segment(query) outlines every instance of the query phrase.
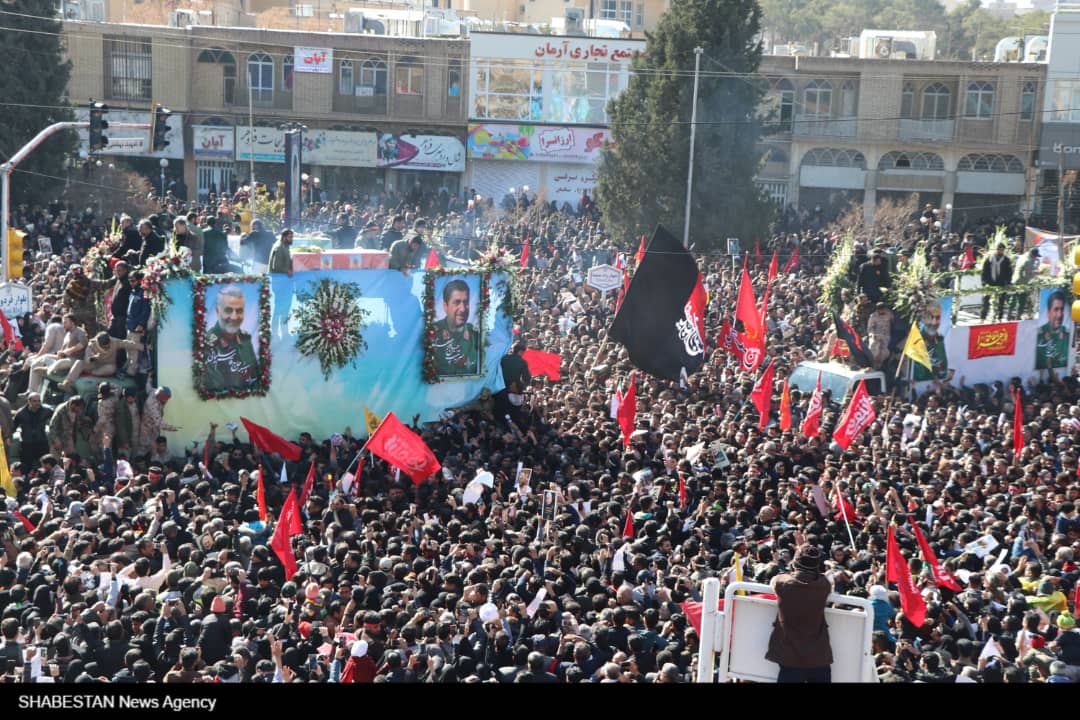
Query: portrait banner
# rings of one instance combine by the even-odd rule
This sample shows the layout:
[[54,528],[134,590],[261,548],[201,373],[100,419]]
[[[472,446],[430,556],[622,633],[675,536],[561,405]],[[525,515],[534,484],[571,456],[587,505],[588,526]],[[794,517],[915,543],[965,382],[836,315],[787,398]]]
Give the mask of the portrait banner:
[[482,332],[490,302],[487,275],[440,271],[432,269],[425,273],[423,355],[423,377],[425,382],[436,383],[448,380],[477,377],[484,365],[485,339]]
[[270,284],[267,276],[219,275],[195,277],[193,292],[192,370],[195,389],[203,400],[246,397],[267,394],[270,383]]

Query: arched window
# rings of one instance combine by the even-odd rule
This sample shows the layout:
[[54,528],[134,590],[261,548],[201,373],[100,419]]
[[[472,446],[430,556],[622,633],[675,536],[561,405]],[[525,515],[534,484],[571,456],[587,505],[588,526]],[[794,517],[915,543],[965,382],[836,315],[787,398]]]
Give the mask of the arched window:
[[360,71],[359,84],[365,88],[371,88],[371,94],[375,96],[385,96],[387,93],[387,70],[386,63],[380,59],[376,58],[369,58],[362,63]]
[[855,82],[851,80],[847,80],[842,84],[840,92],[840,104],[839,113],[840,117],[855,117],[857,112],[856,97],[856,89]]
[[801,163],[810,166],[839,167],[866,169],[866,163],[865,156],[857,150],[829,148],[814,148],[806,153]]
[[958,164],[957,171],[976,172],[1015,173],[1023,174],[1025,170],[1023,163],[1016,157],[1012,155],[992,154],[971,154],[963,157]]
[[809,118],[831,118],[832,104],[832,85],[826,80],[811,80],[807,85],[804,91],[804,115]]
[[339,64],[339,94],[345,96],[353,96],[355,87],[353,72],[353,62],[349,59],[342,59]]
[[423,67],[417,58],[411,56],[407,56],[398,60],[395,65],[395,90],[397,94],[412,95],[422,95],[424,78]]
[[1035,110],[1035,104],[1037,93],[1037,81],[1025,81],[1022,86],[1020,110],[1020,120],[1029,121],[1033,119]]
[[268,104],[273,102],[274,76],[274,65],[272,57],[264,52],[257,52],[248,57],[248,73],[253,102],[261,104]]
[[892,151],[883,155],[878,165],[879,170],[890,170],[899,169],[903,170],[944,171],[944,161],[940,156],[934,153],[910,153],[899,151]]
[[284,57],[282,67],[282,88],[284,92],[291,92],[293,88],[294,62],[293,55],[289,54]]
[[795,90],[792,84],[786,77],[772,83],[771,90],[775,99],[778,101],[777,110],[777,119],[780,131],[785,132],[791,132],[794,109]]
[[197,62],[222,65],[223,89],[223,104],[230,105],[234,102],[237,74],[235,58],[230,52],[220,48],[207,48],[200,52]]
[[933,83],[923,91],[922,100],[922,120],[944,120],[950,117],[951,92],[947,86],[942,83]]
[[902,88],[900,118],[905,119],[912,119],[914,116],[915,96],[914,85],[911,81],[905,81]]
[[989,119],[993,116],[994,96],[994,87],[992,83],[984,81],[973,81],[968,84],[965,104],[964,117],[970,119]]

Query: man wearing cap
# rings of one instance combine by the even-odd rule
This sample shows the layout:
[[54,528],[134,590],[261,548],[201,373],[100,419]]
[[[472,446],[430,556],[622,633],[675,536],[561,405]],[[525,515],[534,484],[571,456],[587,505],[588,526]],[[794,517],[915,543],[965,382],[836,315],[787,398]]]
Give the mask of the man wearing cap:
[[1066,367],[1069,354],[1069,330],[1064,324],[1066,308],[1066,300],[1064,292],[1057,290],[1049,294],[1046,306],[1046,314],[1047,322],[1038,327],[1036,337],[1036,356],[1035,369],[1040,370]]
[[336,218],[337,227],[324,233],[332,239],[332,247],[335,249],[348,249],[353,248],[357,237],[357,229],[350,224],[349,215],[346,213],[339,213]]
[[363,228],[360,234],[356,239],[355,244],[356,248],[372,250],[376,250],[380,249],[378,236],[379,226],[378,222],[369,222]]
[[260,382],[261,368],[252,344],[252,336],[243,329],[246,302],[243,289],[239,285],[231,284],[219,289],[215,303],[218,322],[207,332],[203,359],[205,364],[202,381],[204,389],[211,392],[254,389]]
[[781,665],[777,683],[827,683],[831,681],[831,666],[833,659],[824,612],[827,598],[831,591],[830,582],[821,574],[822,552],[816,545],[802,544],[798,549],[794,562],[794,572],[777,575],[770,584],[777,597],[777,616],[769,641],[766,659]]
[[86,350],[84,359],[76,361],[71,367],[65,380],[60,387],[66,391],[70,391],[74,386],[76,380],[84,374],[100,377],[110,377],[115,375],[118,369],[118,362],[117,353],[121,350],[132,352],[141,352],[146,348],[142,344],[124,340],[111,338],[107,332],[100,332]]

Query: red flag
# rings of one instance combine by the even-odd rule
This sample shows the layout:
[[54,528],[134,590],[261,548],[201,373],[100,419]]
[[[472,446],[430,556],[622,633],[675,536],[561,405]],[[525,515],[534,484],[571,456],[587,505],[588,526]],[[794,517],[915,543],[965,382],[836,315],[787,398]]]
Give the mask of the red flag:
[[560,380],[561,355],[557,353],[551,353],[530,349],[526,349],[522,355],[528,366],[530,373],[534,376],[547,376],[548,380],[552,381],[556,381]]
[[[701,273],[698,272],[696,283],[684,307],[685,331],[680,331],[680,335],[688,348],[700,342],[702,355],[707,348],[704,322],[706,313],[707,295],[705,290]],[[695,338],[690,330],[696,330],[697,337]]]
[[741,358],[741,353],[738,348],[735,341],[734,330],[730,321],[725,319],[722,324],[720,332],[719,344],[722,350],[728,353],[733,354]]
[[430,251],[425,263],[425,270],[430,269],[434,269],[440,267],[438,255],[435,249],[433,247]]
[[639,248],[635,256],[635,268],[639,267],[644,258],[646,251],[646,238],[645,234],[642,234],[640,242]]
[[266,428],[246,419],[241,416],[241,420],[248,433],[252,445],[264,452],[280,454],[285,460],[297,461],[301,458],[301,447],[277,435]]
[[773,389],[774,363],[769,361],[750,394],[750,398],[753,404],[759,411],[759,430],[764,430],[768,422]]
[[837,490],[834,496],[834,505],[837,511],[834,517],[834,521],[839,521],[845,518],[849,522],[853,522],[856,518],[855,509],[847,499]]
[[778,263],[777,252],[775,248],[769,266],[767,280],[760,311],[761,317],[761,323],[764,328],[767,315],[768,301],[771,287],[771,283],[777,275],[777,269]]
[[389,412],[367,443],[367,448],[407,474],[417,486],[428,477],[441,469],[441,465],[432,452],[421,438],[398,420],[393,412]]
[[902,555],[895,537],[894,529],[890,526],[887,536],[887,581],[897,583],[901,598],[901,608],[906,618],[916,627],[921,627],[925,621],[926,609],[926,603],[916,588],[912,576]]
[[820,433],[820,420],[823,410],[822,404],[823,400],[821,386],[821,373],[819,370],[819,375],[815,389],[812,395],[808,406],[807,413],[800,428],[800,432],[808,439],[815,437]]
[[1014,457],[1018,458],[1024,446],[1023,427],[1023,417],[1022,394],[1020,389],[1017,389],[1014,395],[1014,401],[1015,405],[1013,425],[1013,437]]
[[790,398],[789,379],[785,379],[781,395],[779,427],[781,431],[785,432],[791,429],[792,422],[791,417]]
[[798,253],[798,247],[797,245],[792,254],[787,261],[782,269],[782,271],[786,273],[791,271],[795,269],[798,265],[799,260]]
[[865,387],[864,381],[860,380],[858,385],[834,432],[833,439],[842,449],[847,450],[855,438],[859,436],[877,417],[870,397]]
[[313,459],[303,486],[299,503],[301,506],[305,505],[313,489],[315,476],[315,461]]
[[302,530],[302,526],[299,516],[299,509],[295,493],[290,490],[283,506],[271,540],[270,545],[285,568],[285,577],[287,582],[296,573],[298,568],[291,544],[290,539],[292,535],[299,534]]
[[530,245],[531,236],[527,235],[523,246],[520,261],[520,266],[525,269],[528,265]]
[[912,523],[912,527],[921,551],[923,560],[929,565],[937,586],[947,588],[956,592],[962,592],[962,588],[948,571],[940,564],[921,530],[916,523]]
[[735,332],[735,340],[736,346],[741,345],[741,354],[736,349],[736,353],[740,358],[741,366],[744,371],[749,372],[756,370],[764,358],[764,334],[749,275],[744,267],[741,280],[735,314],[736,320],[742,322],[743,330]]
[[16,334],[12,326],[4,313],[0,311],[0,325],[2,325],[3,335],[4,340],[7,345],[16,351],[25,349],[20,339]]
[[960,270],[966,270],[974,267],[976,260],[972,243],[968,243],[965,248],[964,255],[960,265]]
[[771,283],[776,277],[778,270],[778,259],[777,252],[775,248],[769,265],[767,283]]
[[630,380],[630,384],[626,392],[622,396],[617,411],[617,420],[622,430],[624,446],[629,446],[631,442],[631,437],[634,430],[636,418],[636,373],[631,373]]
[[684,478],[681,472],[678,472],[678,479],[679,483],[678,486],[679,504],[681,508],[685,508],[687,501],[687,493]]
[[263,481],[263,470],[261,466],[257,470],[258,475],[257,480],[257,502],[259,513],[259,517],[260,521],[265,523],[267,520],[267,513],[265,491]]
[[633,515],[632,510],[628,507],[622,535],[625,537],[634,538],[634,534]]
[[12,513],[16,519],[17,519],[21,522],[28,533],[34,533],[36,530],[36,526],[33,525],[30,520],[18,511],[15,509]]
[[755,237],[755,257],[756,265],[760,265],[762,261],[762,257],[761,252],[759,238]]

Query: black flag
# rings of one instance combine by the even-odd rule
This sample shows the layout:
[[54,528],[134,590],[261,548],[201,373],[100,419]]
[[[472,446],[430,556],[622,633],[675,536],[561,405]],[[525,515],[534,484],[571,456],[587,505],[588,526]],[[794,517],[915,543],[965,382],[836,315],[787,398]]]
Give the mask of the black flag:
[[704,362],[705,348],[704,334],[705,292],[697,266],[692,256],[679,241],[662,227],[658,225],[609,330],[609,336],[626,347],[632,364],[643,371],[670,380],[677,380],[698,370]]
[[847,344],[852,358],[859,367],[873,367],[874,361],[873,355],[867,350],[857,331],[848,323],[844,321],[834,312],[833,316],[838,338]]

